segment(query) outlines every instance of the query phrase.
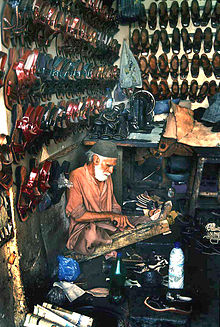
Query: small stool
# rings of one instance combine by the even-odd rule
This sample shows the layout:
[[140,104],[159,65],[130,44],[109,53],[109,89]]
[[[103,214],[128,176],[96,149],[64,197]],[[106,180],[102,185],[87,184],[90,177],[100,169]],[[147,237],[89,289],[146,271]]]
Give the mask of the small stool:
[[[201,153],[197,153],[192,165],[188,186],[187,196],[188,200],[188,213],[191,217],[195,217],[195,212],[198,207],[202,209],[207,208],[220,208],[220,151],[212,152],[208,150],[207,149],[207,153],[203,154]],[[201,192],[200,187],[204,166],[206,163],[213,164],[217,164],[217,192]],[[199,202],[199,196],[207,197],[211,198],[215,198],[217,199],[216,203],[211,203],[206,206]]]

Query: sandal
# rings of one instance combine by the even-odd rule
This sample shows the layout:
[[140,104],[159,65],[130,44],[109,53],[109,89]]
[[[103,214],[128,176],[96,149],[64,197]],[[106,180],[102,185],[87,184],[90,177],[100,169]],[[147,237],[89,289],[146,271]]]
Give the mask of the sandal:
[[212,66],[206,54],[202,54],[201,56],[200,63],[201,61],[201,65],[203,69],[205,76],[208,78],[212,76]]
[[188,82],[187,80],[183,80],[182,85],[181,83],[180,93],[180,97],[182,100],[186,100],[186,99],[188,95]]
[[173,80],[172,86],[171,89],[171,94],[173,99],[175,99],[179,98],[179,85],[177,80]]
[[164,53],[160,55],[158,61],[158,65],[160,73],[160,77],[164,79],[167,79],[169,74],[168,58],[166,54]]
[[178,77],[179,64],[179,60],[177,55],[173,55],[170,62],[170,72],[172,79],[177,79]]
[[208,94],[209,90],[209,84],[206,80],[201,86],[197,97],[197,102],[202,103]]
[[196,81],[195,79],[191,81],[189,93],[189,100],[194,103],[196,101],[197,97],[198,88],[198,84],[197,79]]
[[183,54],[185,55],[182,55],[180,62],[180,78],[183,79],[187,78],[189,71],[189,64],[187,55]]

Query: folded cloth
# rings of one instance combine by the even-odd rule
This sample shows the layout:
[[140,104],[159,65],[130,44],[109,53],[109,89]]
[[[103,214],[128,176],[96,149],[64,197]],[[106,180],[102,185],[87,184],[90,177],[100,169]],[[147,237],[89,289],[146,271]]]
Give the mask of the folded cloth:
[[72,282],[61,281],[59,282],[54,282],[53,285],[54,286],[60,287],[64,292],[69,301],[71,302],[78,298],[86,293],[90,294],[96,297],[107,297],[109,293],[109,292],[107,288],[95,288],[87,290],[84,290]]

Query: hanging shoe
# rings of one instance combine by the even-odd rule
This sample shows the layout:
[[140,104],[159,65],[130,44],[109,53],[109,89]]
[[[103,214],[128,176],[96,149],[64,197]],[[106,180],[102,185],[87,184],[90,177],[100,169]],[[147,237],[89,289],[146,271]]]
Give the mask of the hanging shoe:
[[215,6],[211,15],[211,25],[213,28],[217,28],[220,24],[220,2],[218,1],[217,1]]
[[178,80],[173,80],[172,86],[171,89],[171,94],[173,99],[175,99],[179,98],[179,87]]
[[217,28],[215,37],[214,46],[214,50],[217,51],[215,52],[220,51],[220,27],[218,27],[218,30]]
[[148,23],[149,29],[154,30],[156,29],[157,21],[157,4],[154,2],[153,1],[150,5],[148,12]]
[[139,65],[141,72],[141,74],[143,78],[147,78],[148,76],[149,69],[147,60],[145,56],[141,56],[138,60]]
[[212,76],[212,66],[206,54],[202,54],[201,59],[200,58],[201,65],[203,69],[205,76],[208,78]]
[[210,81],[209,85],[209,89],[208,96],[210,98],[212,97],[216,94],[218,90],[217,85],[215,80],[211,80],[213,81]]
[[144,28],[142,28],[141,33],[141,49],[142,47],[141,52],[144,53],[148,53],[150,48],[149,37],[148,31]]
[[175,28],[177,26],[179,13],[179,5],[178,1],[173,1],[171,6],[170,9],[169,20],[169,24],[171,28]]
[[153,55],[153,54],[149,56],[148,61],[149,67],[149,71],[153,79],[158,79],[159,77],[159,72],[157,63],[157,59],[155,55]]
[[168,53],[170,52],[170,41],[166,30],[164,29],[162,29],[160,33],[160,38],[162,46],[162,48],[163,52]]
[[158,59],[158,64],[160,73],[160,77],[164,79],[167,79],[169,74],[168,58],[166,54],[164,53],[160,55]]
[[179,64],[179,60],[177,55],[173,55],[170,62],[170,72],[172,79],[177,79],[178,77]]
[[207,53],[211,52],[212,46],[212,41],[213,37],[211,28],[209,27],[207,27],[204,31],[204,52]]
[[171,44],[172,50],[174,54],[178,54],[180,51],[180,33],[178,28],[174,28],[172,36],[172,42]]
[[210,0],[206,0],[206,1],[200,21],[201,26],[207,26],[211,17],[212,5],[212,1]]
[[199,53],[201,48],[201,44],[203,37],[203,33],[201,29],[202,28],[197,28],[194,35],[193,42],[193,49],[194,53]]
[[191,7],[191,18],[194,26],[199,26],[200,24],[200,10],[199,5],[197,0],[192,0]]
[[152,79],[150,83],[150,86],[151,92],[153,95],[156,101],[160,100],[160,92],[161,94],[159,86],[157,82],[157,80]]
[[187,55],[188,54],[192,52],[192,42],[190,38],[189,34],[186,28],[182,28],[181,31],[181,36],[183,44],[184,51]]
[[183,27],[188,27],[190,22],[190,12],[188,2],[187,0],[183,0],[181,3],[181,23]]
[[189,71],[189,63],[187,55],[183,54],[185,55],[182,55],[180,62],[180,77],[181,79],[185,79],[188,75]]
[[159,25],[161,29],[165,29],[167,27],[168,23],[168,16],[167,3],[165,2],[160,2],[158,7],[159,15]]
[[138,55],[140,51],[140,43],[141,37],[139,29],[138,30],[137,28],[133,30],[131,39],[131,43],[130,48],[133,54]]
[[216,52],[213,54],[212,61],[212,65],[215,77],[218,79],[220,79],[220,54]]
[[208,94],[209,90],[209,84],[206,80],[201,86],[197,97],[197,102],[202,103]]
[[160,36],[160,31],[158,30],[156,30],[153,34],[151,42],[151,52],[154,54],[156,54],[158,50],[159,46]]
[[193,78],[197,78],[199,76],[199,72],[200,62],[199,56],[198,54],[194,54],[192,59],[191,66],[191,74]]
[[197,79],[196,81],[195,79],[191,81],[189,93],[189,99],[191,102],[195,102],[197,97],[198,88],[198,84]]
[[180,99],[185,100],[186,100],[186,99],[188,95],[188,82],[187,80],[183,80],[182,85],[181,83],[180,94]]
[[141,7],[139,12],[138,23],[139,28],[144,29],[146,28],[147,20],[146,10],[144,5],[142,2],[140,5]]
[[169,99],[171,98],[171,94],[168,84],[166,80],[161,80],[159,85],[160,91],[160,100],[164,100]]

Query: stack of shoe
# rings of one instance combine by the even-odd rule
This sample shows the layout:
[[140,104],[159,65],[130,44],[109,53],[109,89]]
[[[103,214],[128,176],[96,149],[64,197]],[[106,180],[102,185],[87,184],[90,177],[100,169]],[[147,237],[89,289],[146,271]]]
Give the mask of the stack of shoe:
[[[206,0],[203,10],[200,8],[200,4],[198,0],[192,0],[190,4],[187,0],[182,0],[180,4],[178,1],[173,1],[169,9],[166,1],[162,1],[158,4],[152,1],[148,10],[148,18],[145,23],[148,23],[148,32],[144,29],[135,28],[132,33],[130,43],[130,47],[138,62],[142,73],[143,89],[152,93],[156,101],[165,100],[172,98],[185,100],[188,99],[193,102],[201,103],[207,98],[219,92],[215,79],[220,79],[219,63],[220,37],[219,19],[220,5],[219,1],[213,6],[211,0]],[[200,73],[205,75],[205,81],[199,85],[197,79]],[[160,47],[162,48],[163,54],[157,57]],[[180,17],[181,27],[177,24]],[[188,78],[191,72],[192,79]],[[172,80],[170,86],[170,76]]]

